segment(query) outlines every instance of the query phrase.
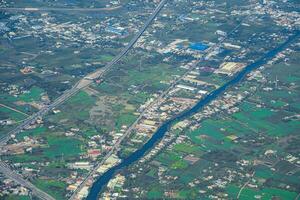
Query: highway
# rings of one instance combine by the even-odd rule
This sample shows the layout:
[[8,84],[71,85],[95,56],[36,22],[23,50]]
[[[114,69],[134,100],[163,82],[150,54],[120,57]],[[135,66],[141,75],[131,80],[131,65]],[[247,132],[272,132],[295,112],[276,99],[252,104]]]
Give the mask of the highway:
[[143,26],[130,42],[127,44],[126,48],[123,49],[112,61],[108,63],[103,72],[103,73],[107,73],[105,72],[110,69],[110,67],[117,63],[133,46],[141,36],[147,28],[152,22],[161,10],[165,4],[166,4],[168,0],[162,0],[156,8],[154,12],[152,13]]
[[[127,54],[127,52],[131,49],[148,27],[159,13],[168,0],[162,0],[149,17],[145,23],[142,27],[138,32],[126,46],[117,56],[104,67],[95,71],[95,72],[89,74],[76,83],[72,88],[64,92],[61,96],[54,100],[51,104],[46,106],[25,120],[17,127],[11,131],[6,134],[5,136],[0,139],[0,149],[10,140],[11,135],[15,135],[32,124],[36,122],[37,119],[41,118],[54,108],[63,103],[82,89],[92,84],[94,79],[102,78],[117,62],[121,60],[123,56]],[[21,178],[22,177],[11,170],[11,169],[2,162],[0,162],[0,171],[8,176],[15,181],[32,190],[33,194],[42,199],[54,199],[48,195],[49,198],[45,198],[45,194],[37,191],[41,191],[28,181]]]
[[226,37],[214,45],[200,58],[193,64],[189,70],[171,84],[167,90],[166,90],[155,99],[157,100],[154,101],[149,105],[144,110],[135,121],[118,140],[114,145],[112,149],[105,155],[101,162],[100,161],[77,188],[69,199],[71,200],[75,200],[77,194],[93,176],[97,174],[97,169],[106,162],[107,159],[111,156],[118,150],[120,145],[122,141],[130,135],[135,126],[143,117],[147,110],[160,101],[166,96],[171,89],[175,87],[179,82],[183,80],[183,78],[196,68],[199,63],[200,62],[204,59],[206,55],[210,54],[212,52],[221,45],[224,40],[241,26],[242,22],[240,22],[237,26],[232,29]]
[[23,186],[31,190],[32,194],[39,197],[40,199],[45,200],[55,200],[55,199],[46,193],[39,189],[34,186],[33,184],[26,180],[22,178],[22,176],[10,169],[8,165],[2,162],[0,162],[0,169],[1,173],[8,178],[13,180]]
[[80,90],[80,88],[74,87],[73,88],[69,90],[59,97],[51,104],[43,108],[29,117],[25,120],[17,127],[0,139],[0,148],[7,143],[10,138],[11,135],[13,134],[17,134],[24,129],[35,122],[35,121],[43,116],[51,110],[62,103],[75,94]]
[[91,12],[106,11],[110,11],[115,10],[119,8],[121,8],[121,6],[115,6],[117,7],[101,8],[56,8],[44,7],[40,8],[28,7],[22,7],[24,8],[18,7],[2,7],[1,6],[0,11],[17,12],[38,12],[44,12],[53,11],[66,12],[70,11],[81,12]]
[[[124,139],[130,135],[135,126],[142,118],[147,111],[148,108],[150,108],[165,97],[172,88],[177,84],[196,67],[201,60],[202,62],[205,55],[207,55],[215,50],[225,39],[224,37],[224,39],[220,41],[209,49],[202,57],[197,60],[190,69],[170,85],[170,87],[166,90],[153,102],[143,111],[135,121],[118,140],[113,147],[104,157],[101,162],[98,163],[96,167],[92,170],[84,180],[78,187],[73,194],[69,199],[72,200],[76,199],[76,196],[79,191],[83,188],[87,181],[93,177],[97,172],[96,170],[102,165],[104,164],[107,159],[117,151],[121,143]],[[239,28],[242,22],[241,22],[233,29],[229,33],[227,37],[232,33]]]
[[[150,17],[148,19],[142,28],[135,36],[130,42],[126,48],[116,57],[109,63],[108,62],[108,67],[110,67],[117,63],[129,50],[129,49],[133,47],[133,46],[141,36],[147,28],[155,18],[161,10],[168,0],[162,0]],[[114,147],[104,158],[103,161],[98,164],[97,167],[94,168],[84,180],[77,188],[69,199],[75,199],[77,194],[84,186],[89,179],[95,174],[96,170],[99,167],[105,162],[108,157],[112,155],[116,148],[114,148],[119,146],[121,142],[132,129],[134,125],[131,125],[131,127],[118,141],[116,145],[114,145]],[[106,69],[102,72],[104,73],[110,69]],[[139,119],[143,116],[141,114],[138,119]],[[138,120],[135,120],[137,121],[133,124],[136,124]]]
[[[43,108],[28,118],[21,124],[17,127],[11,131],[5,136],[0,139],[0,147],[6,144],[9,139],[11,134],[16,134],[43,116],[51,110],[64,102],[83,88],[88,86],[92,83],[94,79],[102,78],[123,56],[127,54],[127,52],[131,49],[147,28],[155,18],[162,8],[166,3],[169,0],[162,0],[140,30],[121,52],[111,61],[104,67],[100,69],[99,69],[83,78],[77,83],[69,90],[65,91],[62,95],[55,100],[49,105]],[[91,76],[94,77],[91,79],[86,79]],[[92,75],[97,74],[96,77]]]
[[130,135],[136,124],[142,119],[144,115],[148,110],[148,108],[150,108],[158,102],[163,99],[163,98],[174,86],[175,85],[186,75],[191,71],[189,71],[186,73],[172,84],[169,88],[165,91],[153,102],[145,109],[142,112],[136,120],[126,131],[118,140],[114,145],[110,151],[105,155],[101,162],[98,163],[94,168],[88,175],[84,180],[77,188],[73,194],[69,199],[71,200],[75,200],[76,198],[77,193],[84,187],[88,180],[92,178],[93,176],[97,174],[97,169],[106,162],[107,159],[115,153],[115,151],[117,151],[122,141]]

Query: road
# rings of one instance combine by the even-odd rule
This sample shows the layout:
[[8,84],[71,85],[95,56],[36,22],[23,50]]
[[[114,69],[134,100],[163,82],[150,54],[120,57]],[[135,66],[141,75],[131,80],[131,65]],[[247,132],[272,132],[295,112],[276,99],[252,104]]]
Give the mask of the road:
[[26,116],[28,117],[29,115],[23,112],[11,107],[0,103],[0,108],[1,106],[16,112]]
[[140,30],[121,52],[111,61],[104,67],[88,75],[82,79],[77,83],[69,90],[66,91],[52,103],[49,105],[43,108],[28,118],[21,124],[17,127],[11,131],[5,136],[0,139],[0,147],[6,144],[9,139],[11,134],[16,134],[33,123],[39,118],[43,116],[51,110],[64,102],[83,88],[88,86],[92,83],[94,79],[98,79],[103,77],[123,56],[127,54],[127,52],[131,49],[147,28],[155,18],[162,8],[166,3],[169,0],[162,0]]
[[10,169],[9,166],[2,162],[0,162],[0,169],[1,173],[8,178],[13,180],[21,185],[26,187],[26,188],[30,189],[33,195],[37,196],[41,199],[46,200],[55,200],[55,199],[46,193],[39,189],[34,186],[33,184],[26,180],[22,178],[22,176]]
[[240,196],[243,190],[249,183],[252,179],[255,173],[255,171],[254,171],[249,178],[249,179],[240,189],[237,196],[237,199],[240,199]]
[[[114,145],[110,151],[104,156],[101,162],[97,164],[97,165],[88,175],[84,180],[77,188],[73,194],[69,199],[72,200],[76,199],[76,196],[79,191],[85,186],[89,179],[90,179],[97,173],[97,169],[102,165],[106,162],[105,161],[117,151],[121,143],[124,139],[130,135],[135,126],[143,117],[146,112],[147,112],[148,108],[150,108],[162,99],[170,90],[176,84],[181,80],[183,80],[180,78],[176,81],[165,91],[153,102],[145,109],[142,112],[136,120],[126,131],[118,140]],[[185,75],[189,73],[185,73]]]
[[[117,62],[121,60],[123,56],[127,54],[127,53],[134,45],[159,13],[168,0],[162,0],[150,16],[142,27],[138,32],[121,52],[111,61],[104,67],[86,76],[75,84],[72,88],[64,92],[61,96],[54,100],[51,104],[46,106],[25,120],[17,127],[8,133],[0,139],[0,149],[9,141],[11,135],[15,135],[32,124],[38,119],[42,117],[54,108],[63,103],[82,89],[92,84],[94,79],[98,79],[103,77]],[[32,190],[34,195],[42,199],[45,199],[45,194],[36,191],[39,191],[39,189],[29,182],[22,178],[14,172],[7,166],[5,166],[3,162],[0,162],[1,167],[0,168],[0,172],[10,175],[10,178],[18,182],[26,187],[29,186],[28,188]],[[53,199],[52,197],[49,199]]]
[[10,138],[10,137],[13,133],[14,135],[19,133],[21,131],[26,128],[30,125],[34,123],[35,123],[35,121],[43,116],[51,110],[62,103],[75,94],[80,90],[80,88],[74,87],[73,88],[67,91],[53,102],[52,104],[46,106],[40,110],[29,117],[25,120],[17,127],[4,136],[0,139],[0,148],[7,143]]
[[[108,62],[108,66],[112,66],[118,62],[129,50],[129,49],[133,47],[133,46],[140,37],[151,23],[155,18],[161,10],[168,0],[162,0],[155,10],[148,19],[142,28],[135,36],[130,42],[128,45],[129,48],[125,48],[122,52],[109,63]],[[83,187],[86,183],[95,173],[99,166],[101,166],[110,155],[112,155],[112,154],[116,148],[115,147],[118,147],[121,142],[126,136],[128,134],[129,130],[127,130],[126,134],[125,134],[119,139],[117,143],[111,151],[104,157],[103,161],[98,164],[88,175],[84,180],[77,188],[69,199],[75,199],[77,194]],[[132,129],[133,125],[131,125],[130,132]],[[106,69],[102,72],[104,73],[107,71]],[[141,115],[140,114],[139,119],[143,116]],[[137,122],[138,121],[134,122],[137,123]]]
[[235,31],[241,26],[242,22],[240,22],[237,26],[232,29],[228,34],[227,37],[224,37],[223,39],[209,49],[198,61],[194,63],[192,67],[185,73],[170,85],[170,87],[166,90],[153,102],[142,112],[136,120],[119,139],[114,145],[110,151],[105,155],[101,162],[97,164],[95,168],[90,172],[84,180],[77,188],[69,199],[72,200],[76,199],[77,194],[85,185],[97,172],[96,170],[102,165],[106,162],[105,161],[117,151],[121,143],[124,139],[130,135],[135,126],[142,118],[147,111],[148,108],[150,108],[165,97],[172,88],[177,84],[196,67],[199,62],[203,60],[204,57],[215,50],[215,48],[219,47],[220,44],[231,34]]
[[20,11],[33,12],[44,12],[53,11],[66,12],[70,11],[81,12],[91,12],[106,11],[110,11],[115,10],[119,8],[121,8],[121,6],[115,6],[117,7],[101,8],[56,8],[44,7],[40,8],[28,7],[22,7],[24,8],[18,7],[2,7],[1,6],[0,11],[20,12]]

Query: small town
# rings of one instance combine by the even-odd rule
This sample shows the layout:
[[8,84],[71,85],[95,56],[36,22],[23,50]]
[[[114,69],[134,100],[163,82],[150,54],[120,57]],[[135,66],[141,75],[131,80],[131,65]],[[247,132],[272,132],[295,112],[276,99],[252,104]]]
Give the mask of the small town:
[[49,199],[89,200],[94,199],[263,199],[297,200],[300,196],[299,113],[299,91],[300,21],[299,4],[293,1],[246,0],[240,1],[155,0],[151,1],[106,0],[100,1],[2,1],[0,8],[2,18],[0,22],[0,72],[0,199],[10,200]]

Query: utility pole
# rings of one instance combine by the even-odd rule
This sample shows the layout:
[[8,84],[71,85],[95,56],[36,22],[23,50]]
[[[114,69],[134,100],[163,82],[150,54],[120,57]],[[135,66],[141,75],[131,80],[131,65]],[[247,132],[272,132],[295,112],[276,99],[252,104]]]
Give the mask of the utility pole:
[[139,72],[141,72],[142,64],[142,57],[143,59],[142,55],[139,63]]
[[62,153],[61,156],[61,161],[63,164],[64,160],[64,153]]

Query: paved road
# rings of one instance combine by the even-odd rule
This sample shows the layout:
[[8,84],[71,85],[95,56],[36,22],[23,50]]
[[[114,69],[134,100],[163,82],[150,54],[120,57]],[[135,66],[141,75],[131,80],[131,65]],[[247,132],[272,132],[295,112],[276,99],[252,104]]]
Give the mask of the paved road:
[[21,111],[6,105],[0,103],[0,108],[1,106],[14,111],[19,113],[28,117],[29,115]]
[[[74,95],[83,88],[89,86],[93,81],[95,79],[101,78],[131,49],[147,28],[152,22],[161,10],[168,0],[162,0],[140,30],[121,52],[111,61],[104,67],[88,75],[75,84],[71,89],[66,91],[49,105],[43,108],[28,118],[22,123],[17,127],[0,139],[0,148],[4,146],[8,141],[10,139],[10,135],[14,134],[15,135],[32,124],[38,119],[46,114],[54,108],[63,103],[72,96]],[[30,186],[30,188],[36,196],[42,199],[45,199],[45,194],[36,191],[41,191],[33,185],[28,181],[22,179],[20,175],[17,176],[15,172],[14,172],[8,167],[3,166],[3,163],[0,162],[1,166],[0,168],[0,172],[11,176],[9,177],[25,186]]]
[[[161,9],[168,0],[162,0],[155,10],[148,19],[143,26],[130,42],[127,45],[117,56],[104,67],[88,75],[77,83],[76,83],[74,87],[69,90],[66,91],[51,104],[43,108],[28,118],[21,124],[17,127],[11,131],[5,136],[0,139],[0,148],[10,139],[10,135],[19,133],[19,132],[33,123],[39,118],[40,118],[50,111],[52,109],[66,101],[69,98],[75,94],[81,89],[90,85],[93,81],[90,79],[85,78],[88,77],[93,77],[92,79],[96,79],[101,78],[131,49],[147,28],[155,18]],[[96,77],[92,75],[97,74]]]
[[240,196],[243,190],[249,183],[252,179],[255,173],[255,171],[254,171],[249,178],[249,180],[241,187],[239,191],[236,199],[240,199]]
[[2,162],[0,162],[0,169],[1,173],[8,178],[13,180],[23,186],[24,186],[30,190],[31,190],[32,194],[39,197],[40,199],[47,200],[55,200],[55,199],[46,193],[41,190],[37,188],[31,183],[23,178],[22,177],[22,176],[10,169],[8,165]]
[[[141,36],[147,28],[155,18],[161,10],[168,0],[162,0],[155,10],[148,19],[144,25],[131,41],[129,43],[127,47],[128,48],[123,49],[123,51],[117,56],[109,63],[108,62],[108,67],[110,67],[117,63],[133,46]],[[108,153],[104,158],[103,161],[98,164],[97,167],[94,168],[85,179],[78,187],[73,194],[69,199],[75,199],[77,194],[84,186],[89,179],[95,174],[97,168],[101,166],[110,155],[114,152],[115,148],[113,148],[113,150]],[[119,140],[115,146],[114,144],[114,147],[118,147],[121,142],[126,136],[128,134],[124,134]],[[103,74],[104,73],[110,68],[103,70]],[[141,118],[142,116],[138,117]],[[131,127],[130,130],[132,129]]]
[[226,37],[210,48],[202,57],[198,59],[198,61],[194,63],[192,67],[185,73],[180,77],[173,83],[172,83],[168,89],[164,91],[161,95],[144,110],[136,120],[119,139],[114,145],[112,149],[105,155],[101,162],[98,163],[96,167],[92,170],[84,180],[78,187],[73,194],[69,199],[71,200],[75,200],[76,198],[77,193],[84,187],[88,180],[92,178],[97,172],[96,171],[100,166],[104,164],[107,159],[111,156],[118,150],[121,143],[124,139],[130,135],[135,126],[142,118],[149,108],[150,108],[165,97],[172,88],[176,85],[187,75],[194,69],[196,68],[199,62],[203,61],[206,55],[210,54],[212,52],[221,45],[224,40],[241,26],[242,22],[241,22],[228,33],[227,37]]
[[54,11],[65,12],[69,11],[82,12],[91,12],[106,11],[110,11],[115,10],[121,7],[122,6],[115,6],[117,7],[103,8],[59,8],[41,7],[43,8],[26,7],[22,8],[18,7],[2,7],[1,6],[0,11],[5,11],[18,12],[22,11],[31,12],[41,12]]
[[43,116],[51,110],[57,106],[62,103],[75,94],[80,90],[80,88],[74,87],[73,88],[67,91],[53,102],[53,103],[43,108],[29,117],[25,120],[17,127],[4,136],[0,139],[0,148],[7,143],[10,138],[10,135],[15,134],[17,134],[22,130],[35,122],[35,121]]

